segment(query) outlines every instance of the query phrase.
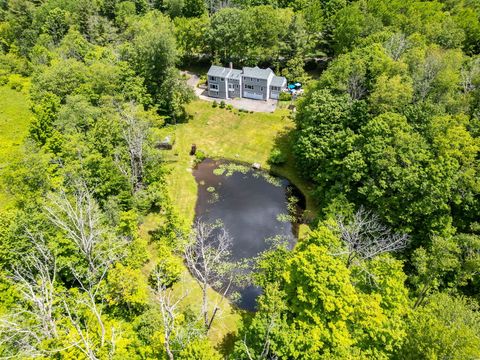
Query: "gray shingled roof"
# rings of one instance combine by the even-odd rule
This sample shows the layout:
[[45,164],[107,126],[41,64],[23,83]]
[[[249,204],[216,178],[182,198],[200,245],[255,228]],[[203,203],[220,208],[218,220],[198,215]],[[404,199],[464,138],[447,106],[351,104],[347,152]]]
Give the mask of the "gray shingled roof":
[[258,79],[268,79],[269,75],[273,73],[273,72],[270,68],[264,69],[262,69],[257,66],[253,68],[249,67],[244,67],[243,70],[243,75],[247,77],[250,77]]
[[275,86],[280,87],[285,86],[287,81],[285,77],[278,76],[274,76],[271,82],[271,86]]
[[240,79],[240,78],[242,74],[242,70],[232,69],[230,75],[229,73],[228,78],[232,79],[236,79],[236,80]]
[[231,70],[233,69],[218,66],[214,65],[212,65],[209,70],[207,74],[208,76],[221,77],[227,77]]

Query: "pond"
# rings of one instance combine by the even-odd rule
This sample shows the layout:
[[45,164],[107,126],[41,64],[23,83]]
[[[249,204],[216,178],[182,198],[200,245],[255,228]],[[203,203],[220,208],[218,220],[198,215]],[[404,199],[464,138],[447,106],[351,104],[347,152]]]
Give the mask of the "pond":
[[[291,185],[289,181],[283,178],[273,176],[264,171],[254,170],[248,166],[233,162],[218,160],[206,159],[196,166],[193,173],[198,185],[198,197],[196,207],[196,218],[204,222],[213,223],[220,221],[233,239],[232,248],[232,260],[236,261],[255,257],[270,247],[272,242],[267,240],[280,235],[287,240],[291,248],[295,244],[298,230],[297,217],[304,205],[304,198],[297,189]],[[237,304],[240,308],[251,311],[255,310],[256,299],[261,293],[261,289],[253,285],[234,289],[241,295]]]

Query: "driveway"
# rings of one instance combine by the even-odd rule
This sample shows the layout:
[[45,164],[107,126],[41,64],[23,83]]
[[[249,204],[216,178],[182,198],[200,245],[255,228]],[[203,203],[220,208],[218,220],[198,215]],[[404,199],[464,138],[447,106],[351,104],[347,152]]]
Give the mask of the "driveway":
[[[235,108],[248,111],[270,113],[275,111],[278,101],[276,100],[270,99],[266,101],[261,100],[257,100],[242,98],[238,98],[234,99],[224,99],[223,101],[227,104],[231,105]],[[222,99],[215,98],[209,97],[206,88],[200,88],[197,86],[200,79],[198,75],[184,70],[183,74],[189,76],[187,83],[194,91],[197,96],[202,100],[213,102],[214,101],[220,102]]]

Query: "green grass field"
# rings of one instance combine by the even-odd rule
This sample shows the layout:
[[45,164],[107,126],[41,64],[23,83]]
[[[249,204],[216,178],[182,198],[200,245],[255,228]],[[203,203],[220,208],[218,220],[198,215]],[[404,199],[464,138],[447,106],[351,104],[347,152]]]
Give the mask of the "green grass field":
[[[14,90],[7,86],[1,86],[0,89],[0,182],[2,172],[9,163],[20,155],[23,142],[28,132],[28,127],[31,120],[31,114],[29,108],[28,99],[26,94],[27,90],[20,91]],[[10,197],[5,193],[0,185],[0,209],[7,207],[11,201]]]

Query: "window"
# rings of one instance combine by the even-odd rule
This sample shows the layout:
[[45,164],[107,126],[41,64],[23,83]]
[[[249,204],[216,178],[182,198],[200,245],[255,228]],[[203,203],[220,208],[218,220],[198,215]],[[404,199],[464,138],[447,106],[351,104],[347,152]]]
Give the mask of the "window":
[[264,91],[264,87],[262,87],[259,89],[263,92]]
[[272,86],[272,91],[279,91],[280,90],[279,87],[275,86]]
[[216,78],[212,76],[209,76],[209,80],[214,81],[216,81]]
[[218,85],[216,84],[210,84],[210,90],[217,91],[218,91]]
[[245,89],[248,89],[253,90],[254,88],[254,86],[252,85],[245,84]]
[[238,89],[239,87],[238,83],[237,85],[234,86]]
[[258,83],[259,81],[261,80],[257,78],[258,79],[256,79]]
[[228,89],[230,91],[234,91],[234,85],[233,84],[229,84]]

